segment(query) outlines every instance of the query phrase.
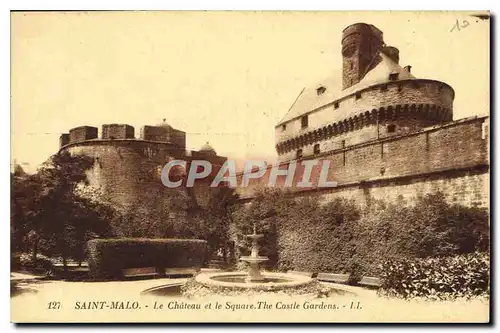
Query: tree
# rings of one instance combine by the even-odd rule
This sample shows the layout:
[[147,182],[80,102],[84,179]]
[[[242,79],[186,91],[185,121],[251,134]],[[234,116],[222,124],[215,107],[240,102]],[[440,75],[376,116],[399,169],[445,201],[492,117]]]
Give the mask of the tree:
[[285,191],[275,188],[264,188],[255,192],[254,198],[250,203],[237,207],[233,212],[232,216],[234,223],[234,233],[238,252],[250,252],[250,244],[246,236],[253,233],[253,227],[255,226],[258,233],[265,236],[260,240],[261,254],[270,258],[266,264],[270,266],[275,266],[278,261],[278,245],[277,238],[279,225],[287,221],[295,203],[293,199],[289,197]]
[[89,157],[80,155],[72,155],[67,152],[61,152],[54,155],[39,169],[37,173],[23,179],[14,179],[12,187],[12,204],[13,208],[12,225],[12,232],[17,244],[20,238],[26,244],[30,244],[33,261],[35,261],[41,245],[46,254],[62,256],[64,268],[66,270],[67,258],[75,258],[81,262],[83,258],[83,251],[86,240],[97,235],[110,235],[111,231],[108,224],[108,218],[115,213],[112,208],[87,199],[77,194],[76,189],[78,185],[87,183],[86,171],[92,167],[93,159]]
[[[40,228],[37,217],[38,213],[39,199],[38,193],[41,193],[41,183],[36,175],[31,175],[24,177],[19,177],[11,173],[11,251],[24,251],[28,253],[29,239],[33,239],[40,233]],[[36,247],[34,251],[36,256]]]
[[178,221],[175,225],[175,234],[183,238],[195,238],[202,239],[207,241],[210,255],[221,250],[221,255],[226,262],[229,257],[228,253],[233,249],[230,243],[231,208],[236,202],[238,196],[233,188],[227,187],[219,187],[213,188],[211,186],[206,194],[208,197],[204,205],[199,205],[191,198],[185,208],[185,214],[184,219]]

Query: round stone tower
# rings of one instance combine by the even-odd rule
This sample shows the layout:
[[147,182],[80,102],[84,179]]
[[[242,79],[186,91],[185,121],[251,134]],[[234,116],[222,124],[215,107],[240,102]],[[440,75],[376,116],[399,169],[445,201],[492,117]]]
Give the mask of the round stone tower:
[[60,151],[66,151],[71,154],[88,156],[94,159],[94,166],[87,171],[88,183],[86,193],[95,198],[109,203],[122,212],[134,212],[132,223],[138,219],[153,221],[164,221],[172,217],[172,212],[181,211],[178,206],[190,201],[203,206],[206,202],[211,179],[201,179],[195,182],[194,188],[189,189],[184,186],[177,188],[166,188],[161,181],[162,168],[171,160],[181,160],[186,161],[186,167],[188,171],[192,159],[208,160],[213,167],[213,174],[216,174],[226,158],[217,155],[213,147],[208,155],[205,151],[186,151],[185,145],[186,139],[186,133],[176,129],[164,122],[154,126],[147,125],[141,128],[140,138],[134,137],[134,127],[127,124],[106,124],[102,126],[101,138],[98,134],[98,128],[89,126],[83,126],[72,129],[60,137]]
[[276,148],[279,161],[307,158],[339,150],[368,141],[409,134],[423,129],[452,121],[454,92],[450,86],[437,80],[415,77],[411,72],[411,66],[401,66],[399,49],[385,44],[382,31],[368,23],[357,23],[349,26],[343,30],[341,43],[342,47],[342,71],[329,76],[316,84],[304,88],[281,121],[275,126]]
[[359,82],[369,70],[378,64],[377,57],[378,53],[384,45],[383,38],[383,33],[373,25],[364,23],[357,23],[349,26],[343,30],[342,39],[343,73],[342,87],[345,89]]

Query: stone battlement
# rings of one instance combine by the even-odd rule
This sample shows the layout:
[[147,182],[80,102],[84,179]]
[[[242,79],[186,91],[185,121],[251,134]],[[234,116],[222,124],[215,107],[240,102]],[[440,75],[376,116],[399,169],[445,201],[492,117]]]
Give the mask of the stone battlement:
[[141,133],[139,138],[135,138],[135,130],[133,126],[126,124],[102,124],[101,137],[98,137],[98,128],[90,126],[81,126],[69,130],[69,133],[63,133],[60,137],[60,149],[69,145],[80,144],[84,142],[94,142],[98,141],[102,142],[107,141],[126,140],[139,141],[158,142],[173,145],[181,149],[185,149],[186,145],[186,133],[176,129],[165,123],[155,126],[146,125],[141,128]]

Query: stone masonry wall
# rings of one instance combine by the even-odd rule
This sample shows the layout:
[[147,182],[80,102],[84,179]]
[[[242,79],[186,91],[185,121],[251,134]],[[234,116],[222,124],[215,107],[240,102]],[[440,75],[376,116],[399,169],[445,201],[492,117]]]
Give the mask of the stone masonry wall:
[[[486,205],[490,197],[487,190],[489,158],[487,126],[488,117],[474,117],[453,122],[445,125],[427,128],[419,132],[376,140],[317,155],[317,159],[321,162],[329,159],[330,163],[328,181],[338,181],[338,188],[328,189],[310,189],[290,188],[298,194],[301,190],[305,193],[320,192],[327,198],[333,195],[351,196],[361,203],[366,203],[367,191],[376,197],[394,198],[401,194],[405,196],[415,195],[437,190],[448,191],[449,200],[478,205]],[[269,178],[270,168],[263,178],[250,181],[249,187],[236,189],[243,198],[250,197],[256,188],[266,186]],[[299,159],[293,184],[301,180],[303,171]],[[313,168],[311,176],[312,181],[316,186],[320,173],[320,166]],[[283,186],[285,177],[280,175],[277,186]],[[282,163],[280,168],[286,168],[289,163]],[[240,180],[243,174],[238,174]]]
[[290,139],[310,130],[326,124],[344,120],[382,107],[413,104],[426,104],[431,105],[452,111],[452,106],[454,95],[452,88],[442,82],[430,80],[406,80],[390,82],[373,86],[361,91],[361,98],[356,99],[355,94],[350,95],[338,101],[338,108],[335,107],[333,102],[322,107],[316,110],[303,110],[309,113],[309,127],[301,129],[301,121],[300,117],[292,120],[286,123],[286,128],[284,131],[282,125],[275,127],[276,143]]
[[138,140],[101,140],[89,143],[83,143],[67,147],[70,153],[89,156],[95,158],[95,165],[88,173],[88,178],[91,186],[104,195],[105,199],[110,201],[118,207],[131,208],[140,203],[145,202],[146,197],[150,200],[161,200],[153,197],[160,196],[166,189],[161,182],[160,175],[163,167],[169,159],[179,155],[175,148],[166,144],[146,142],[142,142]]
[[[100,200],[111,203],[114,207],[123,212],[134,212],[141,218],[160,221],[172,218],[172,211],[175,209],[184,214],[187,203],[203,206],[208,203],[209,193],[209,186],[213,178],[227,159],[221,156],[203,156],[199,154],[192,158],[186,156],[185,150],[175,145],[167,143],[128,139],[122,140],[114,139],[112,140],[95,140],[69,145],[63,148],[73,154],[85,155],[94,158],[94,166],[88,171],[87,176],[89,183],[90,193],[97,196]],[[161,172],[166,163],[174,159],[186,161],[186,169],[189,171],[191,159],[211,160],[213,167],[212,174],[206,179],[196,180],[193,189],[182,186],[175,188],[168,188],[161,182]]]

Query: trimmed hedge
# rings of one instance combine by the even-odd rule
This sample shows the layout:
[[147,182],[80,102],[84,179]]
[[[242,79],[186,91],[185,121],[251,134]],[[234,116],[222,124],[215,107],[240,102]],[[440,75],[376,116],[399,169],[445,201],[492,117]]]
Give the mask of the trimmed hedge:
[[157,239],[135,238],[124,238],[120,239],[95,239],[87,242],[89,272],[91,277],[95,279],[119,279],[123,278],[123,269],[130,268],[157,267],[160,271],[166,268],[200,268],[204,263],[207,256],[207,242],[203,240],[191,239]]
[[385,262],[382,266],[382,285],[379,292],[384,295],[403,298],[424,297],[435,299],[451,299],[459,297],[489,296],[489,280],[490,274],[489,255],[485,253],[473,253],[452,257],[448,257],[391,261]]

